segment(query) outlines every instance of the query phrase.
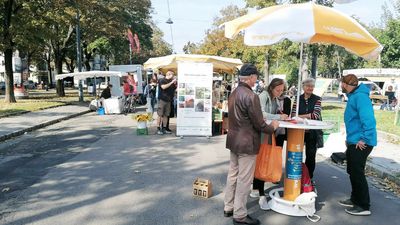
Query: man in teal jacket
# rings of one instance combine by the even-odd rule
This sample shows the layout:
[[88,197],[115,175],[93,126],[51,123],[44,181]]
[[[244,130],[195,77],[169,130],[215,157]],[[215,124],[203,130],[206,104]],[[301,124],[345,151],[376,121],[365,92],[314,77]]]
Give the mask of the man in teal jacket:
[[348,95],[348,100],[344,115],[344,119],[346,128],[346,144],[347,148],[346,152],[347,162],[347,173],[349,174],[352,188],[351,196],[350,199],[339,201],[341,205],[349,207],[345,211],[352,215],[370,215],[370,201],[368,185],[365,175],[365,168],[367,157],[372,152],[373,147],[377,145],[377,141],[376,122],[371,101],[369,97],[370,91],[368,87],[363,84],[358,85],[358,80],[356,76],[352,74],[342,77],[342,89],[346,91]]

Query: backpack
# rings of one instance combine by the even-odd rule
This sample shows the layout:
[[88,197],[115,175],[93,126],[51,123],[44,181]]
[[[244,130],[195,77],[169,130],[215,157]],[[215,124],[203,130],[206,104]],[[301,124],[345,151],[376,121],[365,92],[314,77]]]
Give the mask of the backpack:
[[302,169],[301,186],[301,193],[305,193],[312,192],[314,188],[313,187],[307,166],[306,167],[305,163],[302,163]]
[[334,152],[336,153],[332,153],[331,158],[332,161],[337,164],[343,165],[345,160],[346,160],[346,153],[340,152]]

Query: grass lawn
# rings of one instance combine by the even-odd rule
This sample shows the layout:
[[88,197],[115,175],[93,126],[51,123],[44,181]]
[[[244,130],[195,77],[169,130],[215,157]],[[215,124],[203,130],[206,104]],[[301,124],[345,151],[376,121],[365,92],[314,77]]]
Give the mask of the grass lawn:
[[[70,104],[77,104],[79,99],[78,96],[78,91],[74,89],[66,89],[66,97],[58,97],[55,92],[55,90],[46,91],[42,90],[29,90],[29,99],[17,99],[17,103],[6,103],[0,99],[0,118],[6,116],[27,112],[40,110],[48,108],[60,106]],[[84,99],[87,103],[94,98],[94,97],[87,94],[84,95]]]
[[[394,123],[395,116],[395,112],[393,111],[374,110],[378,130],[386,132],[400,136],[400,126],[395,126]],[[340,123],[344,123],[344,118],[343,120],[345,105],[343,104],[327,103],[323,102],[322,105],[322,114],[323,120],[328,120],[339,121]]]

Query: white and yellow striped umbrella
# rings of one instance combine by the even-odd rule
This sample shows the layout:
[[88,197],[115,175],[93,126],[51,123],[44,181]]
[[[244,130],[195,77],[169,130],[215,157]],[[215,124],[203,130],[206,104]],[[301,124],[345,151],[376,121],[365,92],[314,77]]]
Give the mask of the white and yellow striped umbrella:
[[279,5],[265,8],[225,23],[225,36],[228,38],[234,38],[239,32],[244,31],[244,41],[246,45],[253,46],[271,45],[286,39],[296,42],[309,43],[324,43],[335,44],[344,47],[350,52],[367,59],[376,59],[383,48],[381,44],[364,28],[354,19],[332,8],[323,6],[310,2],[308,3]]

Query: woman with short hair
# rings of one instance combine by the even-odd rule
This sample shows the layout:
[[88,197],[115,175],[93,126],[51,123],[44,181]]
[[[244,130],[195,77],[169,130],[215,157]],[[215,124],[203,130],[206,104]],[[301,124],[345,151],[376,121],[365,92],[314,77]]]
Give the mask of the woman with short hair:
[[[300,97],[298,111],[298,117],[305,119],[312,120],[322,120],[321,111],[322,110],[321,103],[321,97],[314,94],[313,95],[313,91],[315,86],[315,79],[311,78],[306,78],[302,83],[303,88],[304,92]],[[306,147],[306,158],[305,163],[308,169],[311,180],[314,174],[317,148],[317,139],[320,134],[321,130],[305,130],[304,143]],[[297,102],[295,101],[293,105],[292,112],[292,117],[296,116],[296,108]]]

